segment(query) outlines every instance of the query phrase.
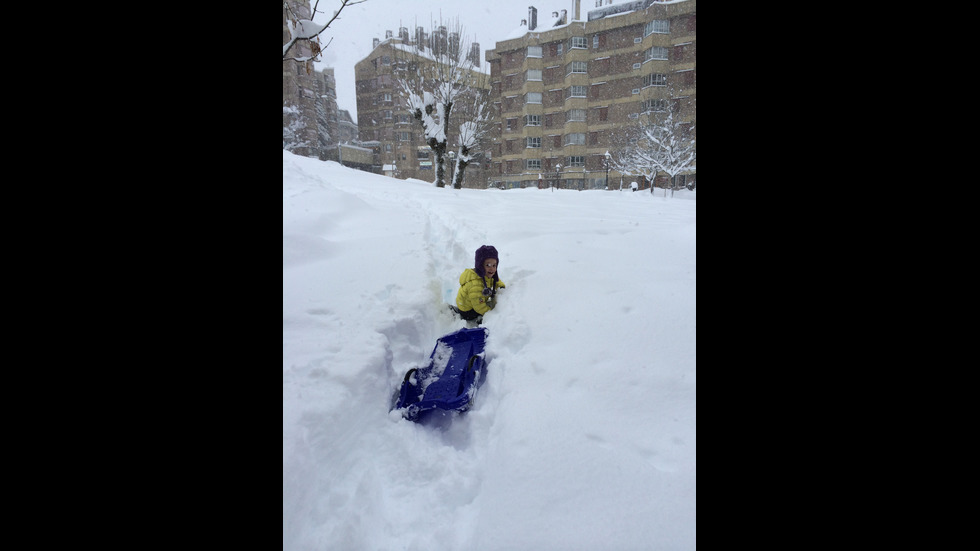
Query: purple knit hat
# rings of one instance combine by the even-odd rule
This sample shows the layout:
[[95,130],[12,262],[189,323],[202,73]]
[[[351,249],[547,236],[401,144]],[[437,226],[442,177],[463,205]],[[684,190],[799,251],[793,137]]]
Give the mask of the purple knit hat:
[[[488,259],[495,259],[499,262],[498,251],[492,246],[484,245],[475,251],[475,271],[480,277],[485,277],[483,265],[484,261]],[[496,272],[494,275],[494,279],[498,279]]]

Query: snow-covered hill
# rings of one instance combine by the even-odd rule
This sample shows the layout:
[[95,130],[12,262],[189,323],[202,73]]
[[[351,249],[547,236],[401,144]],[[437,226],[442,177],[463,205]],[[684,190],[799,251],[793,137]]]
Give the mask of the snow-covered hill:
[[[648,192],[441,189],[424,182],[394,180],[283,152],[283,550],[415,550],[424,551],[585,550],[693,550],[696,546],[696,191]],[[450,317],[444,305],[454,300],[461,271],[473,265],[475,249],[486,243],[499,250],[499,276],[508,285],[482,325],[488,328],[488,376],[471,411],[440,426],[421,426],[389,413],[391,395],[407,370],[425,363],[438,337],[464,325]]]

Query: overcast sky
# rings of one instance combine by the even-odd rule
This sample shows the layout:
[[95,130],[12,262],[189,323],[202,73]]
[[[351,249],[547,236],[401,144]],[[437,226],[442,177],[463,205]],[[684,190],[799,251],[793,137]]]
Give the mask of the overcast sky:
[[[574,0],[367,0],[363,3],[345,7],[339,18],[319,36],[323,45],[332,40],[322,56],[322,62],[316,63],[317,70],[332,66],[335,70],[338,107],[349,111],[352,117],[357,120],[354,80],[354,66],[371,53],[373,37],[384,41],[386,30],[391,30],[396,37],[400,26],[408,27],[411,33],[415,26],[423,26],[428,33],[433,26],[431,22],[441,20],[451,29],[449,22],[458,18],[464,32],[463,43],[479,42],[481,51],[481,68],[486,68],[485,51],[495,47],[496,42],[507,37],[520,27],[521,20],[528,17],[528,7],[533,5],[538,11],[538,24],[549,18],[551,13],[565,9],[571,14],[574,8]],[[320,0],[319,9],[328,13],[315,15],[315,22],[326,23],[340,4],[340,0]],[[583,19],[588,9],[594,9],[596,0],[581,0],[581,11]],[[311,0],[311,8],[317,1]]]

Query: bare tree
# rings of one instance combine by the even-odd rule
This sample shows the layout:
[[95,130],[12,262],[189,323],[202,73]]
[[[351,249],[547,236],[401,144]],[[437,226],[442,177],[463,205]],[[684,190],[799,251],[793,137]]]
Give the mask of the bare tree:
[[[311,13],[310,19],[301,18],[291,10],[288,2],[282,2],[287,15],[287,23],[290,33],[290,38],[283,46],[283,60],[292,59],[298,62],[319,61],[318,57],[320,53],[326,46],[321,47],[318,36],[325,30],[338,18],[342,10],[349,5],[358,4],[368,0],[340,0],[340,6],[329,20],[324,24],[315,23],[312,19],[317,16],[319,0],[316,0]],[[299,41],[308,41],[312,52],[312,56],[287,57],[290,50]]]
[[445,188],[445,161],[452,138],[458,142],[458,164],[453,183],[454,188],[461,188],[466,168],[478,150],[480,141],[487,131],[490,117],[488,76],[474,68],[473,60],[464,53],[469,51],[469,42],[463,47],[463,29],[457,19],[449,33],[443,24],[433,29],[427,41],[418,40],[414,45],[401,44],[398,64],[405,68],[398,73],[403,95],[412,114],[422,127],[424,138],[435,158],[435,185]]
[[643,121],[627,129],[619,137],[620,144],[615,153],[611,155],[611,166],[622,173],[642,175],[651,182],[651,194],[657,176],[661,171],[670,176],[672,183],[677,174],[691,170],[696,170],[696,153],[695,140],[691,137],[694,127],[687,123],[676,118],[677,105],[675,101],[663,100],[652,111],[641,116]]

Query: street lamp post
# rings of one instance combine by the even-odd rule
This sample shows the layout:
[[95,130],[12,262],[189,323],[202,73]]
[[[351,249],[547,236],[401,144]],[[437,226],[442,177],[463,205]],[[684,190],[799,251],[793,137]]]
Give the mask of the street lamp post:
[[560,175],[562,166],[560,163],[556,163],[556,187],[560,187]]

